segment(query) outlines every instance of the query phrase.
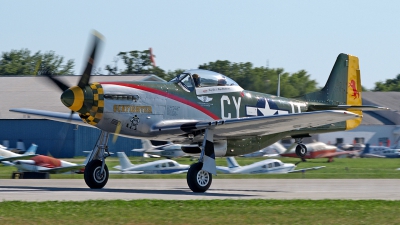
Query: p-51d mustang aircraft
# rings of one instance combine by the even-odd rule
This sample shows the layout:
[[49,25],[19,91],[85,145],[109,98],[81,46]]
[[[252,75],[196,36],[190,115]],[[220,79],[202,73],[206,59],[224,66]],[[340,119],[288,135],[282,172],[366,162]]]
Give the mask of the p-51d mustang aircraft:
[[292,99],[244,90],[235,81],[220,73],[198,69],[185,71],[168,82],[107,82],[93,83],[89,82],[97,47],[101,40],[100,35],[94,35],[94,44],[85,69],[77,86],[69,87],[49,74],[46,75],[62,90],[61,100],[64,105],[72,110],[71,114],[28,109],[11,109],[10,111],[41,116],[45,118],[72,123],[84,123],[98,128],[102,131],[85,168],[84,177],[86,184],[91,188],[103,188],[107,182],[109,174],[105,160],[108,155],[108,138],[110,133],[136,138],[170,141],[183,144],[182,150],[187,153],[200,154],[199,161],[191,166],[187,174],[187,184],[193,192],[205,192],[211,186],[212,174],[216,174],[215,157],[235,156],[253,152],[263,148],[287,136],[294,137],[297,145],[296,154],[303,158],[308,150],[302,143],[302,138],[314,133],[332,132],[353,129],[361,123],[363,109],[375,109],[379,107],[361,105],[361,87],[358,57],[340,53],[326,84],[322,90]]

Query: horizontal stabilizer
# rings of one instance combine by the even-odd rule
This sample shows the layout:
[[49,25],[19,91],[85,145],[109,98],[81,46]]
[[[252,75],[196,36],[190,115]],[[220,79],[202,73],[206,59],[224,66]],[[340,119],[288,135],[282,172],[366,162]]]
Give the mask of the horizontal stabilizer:
[[308,107],[310,111],[330,110],[361,110],[366,111],[385,110],[389,110],[389,108],[385,107],[376,106],[370,105],[358,105],[360,106],[354,105],[309,105]]

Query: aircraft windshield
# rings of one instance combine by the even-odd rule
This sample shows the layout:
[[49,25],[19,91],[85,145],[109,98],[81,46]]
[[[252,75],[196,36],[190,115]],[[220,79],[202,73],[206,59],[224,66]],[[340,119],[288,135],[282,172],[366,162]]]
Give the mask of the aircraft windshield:
[[211,71],[210,71],[198,69],[194,70],[188,70],[172,79],[170,82],[180,83],[183,86],[189,90],[193,90],[193,87],[200,87],[223,86],[239,86],[237,83],[228,77],[224,75]]

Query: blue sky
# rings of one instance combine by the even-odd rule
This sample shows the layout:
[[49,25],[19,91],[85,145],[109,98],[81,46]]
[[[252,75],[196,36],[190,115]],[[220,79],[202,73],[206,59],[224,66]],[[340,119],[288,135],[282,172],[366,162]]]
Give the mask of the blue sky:
[[115,56],[121,51],[142,50],[152,47],[155,55],[157,66],[165,70],[186,69],[196,68],[201,64],[221,60],[228,60],[232,62],[251,62],[255,66],[266,66],[267,59],[271,68],[283,68],[288,72],[296,72],[304,68],[320,86],[324,86],[338,53],[348,53],[359,57],[363,86],[373,88],[375,82],[393,78],[400,73],[400,15],[400,2],[396,1],[291,1],[269,1],[265,0],[233,1],[224,0],[182,1],[174,0],[118,1],[89,0],[83,1],[72,0],[66,1],[59,0],[11,1],[2,0],[0,10],[0,52],[7,52],[13,49],[27,48],[34,52],[52,50],[68,59],[75,59],[75,73],[80,75],[91,30],[95,29],[102,33],[106,39],[98,66],[103,68],[107,64],[112,64]]

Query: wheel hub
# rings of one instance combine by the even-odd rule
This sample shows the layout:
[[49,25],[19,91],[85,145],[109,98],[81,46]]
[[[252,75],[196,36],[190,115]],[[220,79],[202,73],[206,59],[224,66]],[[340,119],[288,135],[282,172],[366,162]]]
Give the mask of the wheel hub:
[[209,173],[207,171],[201,170],[197,173],[197,182],[199,185],[203,187],[207,185],[210,179]]
[[101,167],[97,167],[94,171],[93,174],[94,180],[98,183],[100,183],[104,181],[106,176],[105,176],[104,172],[105,173],[104,169],[102,173],[101,171]]

